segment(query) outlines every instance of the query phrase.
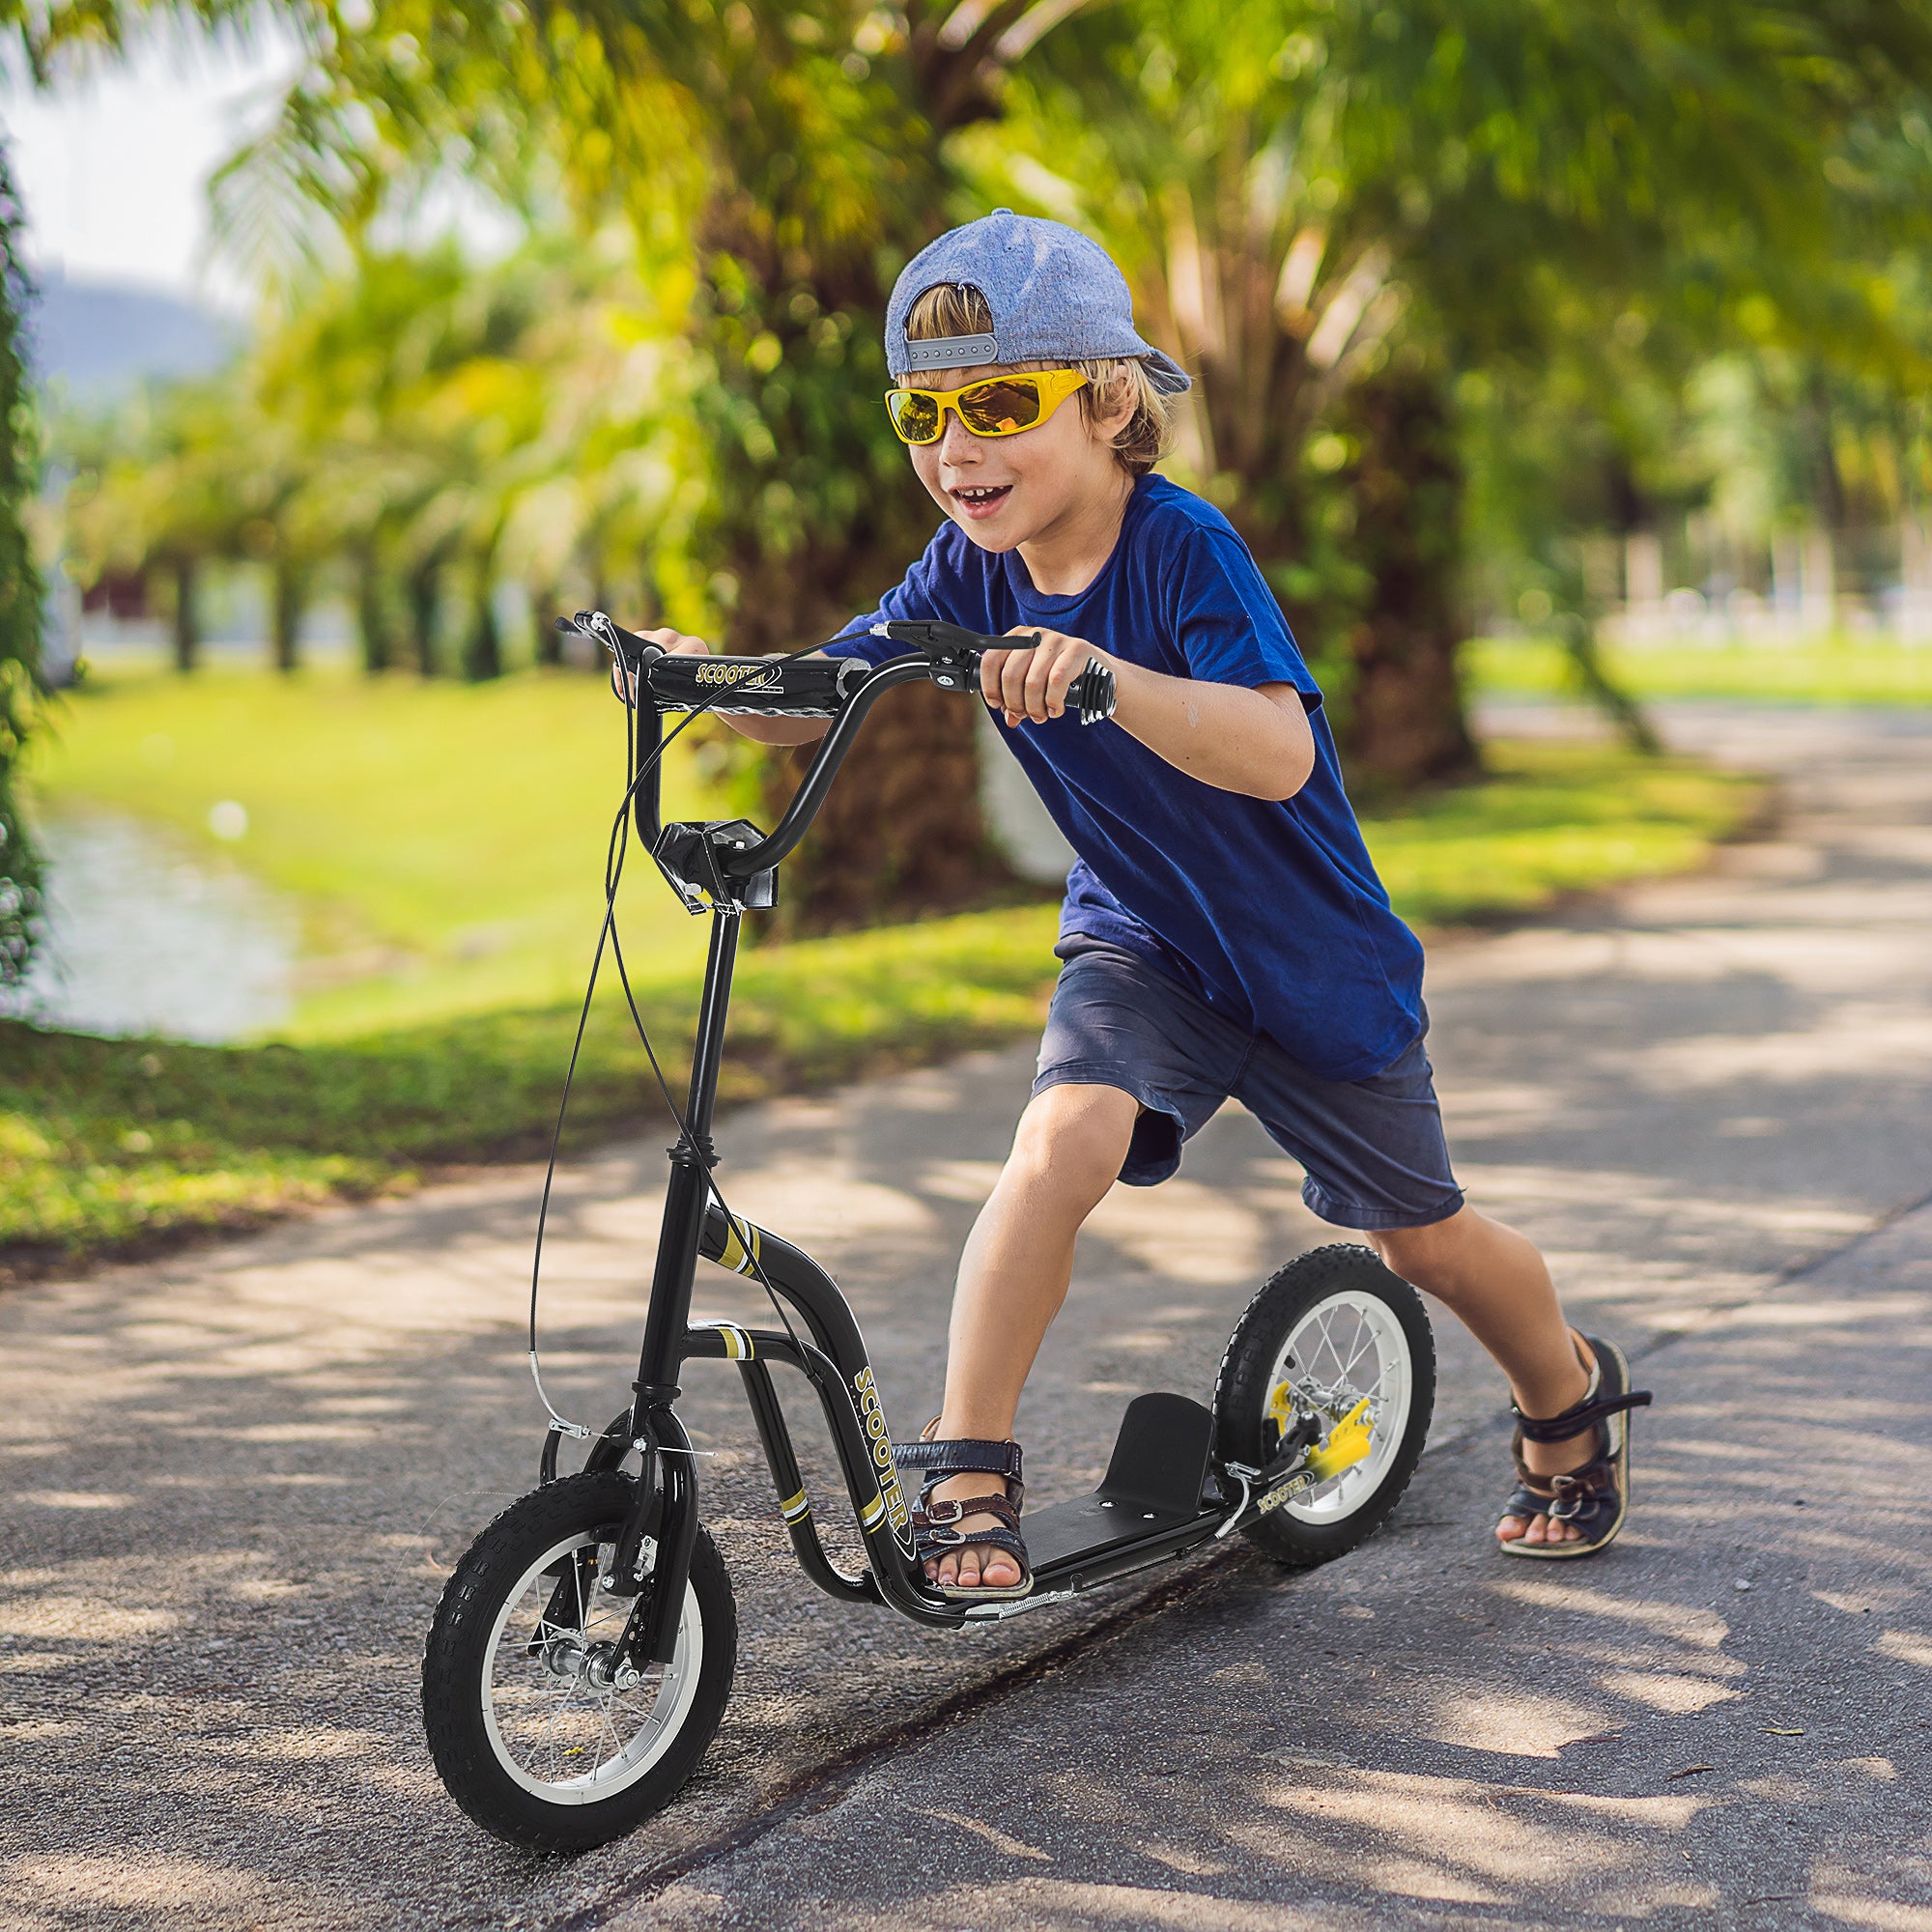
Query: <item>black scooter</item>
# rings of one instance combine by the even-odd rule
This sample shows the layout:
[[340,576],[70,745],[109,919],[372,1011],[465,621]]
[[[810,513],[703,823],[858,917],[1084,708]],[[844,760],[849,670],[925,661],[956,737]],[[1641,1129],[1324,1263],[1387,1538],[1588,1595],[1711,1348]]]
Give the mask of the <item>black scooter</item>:
[[[707,1358],[736,1363],[799,1566],[824,1593],[854,1605],[885,1606],[923,1624],[957,1628],[1032,1611],[1239,1533],[1281,1564],[1310,1567],[1355,1548],[1388,1517],[1409,1481],[1426,1436],[1435,1382],[1432,1334],[1419,1295],[1364,1248],[1337,1244],[1300,1256],[1260,1289],[1233,1332],[1208,1407],[1179,1393],[1145,1393],[1129,1403],[1100,1488],[1025,1518],[1035,1585],[1018,1601],[966,1604],[941,1597],[915,1559],[888,1421],[856,1318],[832,1278],[791,1242],[727,1212],[715,1181],[711,1128],[741,917],[776,904],[778,867],[809,827],[870,708],[893,688],[923,679],[975,695],[981,651],[1026,644],[924,621],[877,627],[907,651],[878,666],[823,657],[747,659],[669,655],[592,612],[573,626],[611,649],[635,693],[633,781],[626,807],[645,846],[687,906],[711,917],[710,946],[688,1094],[679,1121],[633,1399],[594,1440],[580,1472],[557,1474],[562,1436],[594,1433],[554,1416],[542,1447],[540,1485],[486,1527],[449,1577],[426,1642],[422,1698],[429,1744],[443,1783],[471,1819],[506,1840],[543,1852],[582,1850],[625,1834],[680,1792],[720,1724],[733,1679],[737,1620],[726,1570],[699,1517],[694,1455],[676,1409],[685,1363]],[[832,723],[779,827],[767,836],[746,821],[658,824],[663,714],[709,710],[829,718]],[[867,1564],[849,1576],[825,1551],[771,1375],[774,1365],[800,1373],[819,1397]],[[762,1284],[783,1325],[758,1329],[689,1314],[698,1258]],[[1113,674],[1096,661],[1073,684],[1067,707],[1094,727],[1113,713]]]

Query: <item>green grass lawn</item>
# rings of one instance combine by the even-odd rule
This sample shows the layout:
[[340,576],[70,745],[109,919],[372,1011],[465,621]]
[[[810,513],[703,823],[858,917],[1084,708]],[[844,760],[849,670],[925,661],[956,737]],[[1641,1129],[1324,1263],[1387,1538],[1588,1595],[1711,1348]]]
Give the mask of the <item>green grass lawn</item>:
[[[0,1024],[0,1270],[71,1259],[183,1231],[242,1224],[326,1198],[408,1186],[426,1166],[539,1152],[548,1141],[599,913],[597,835],[619,781],[617,729],[595,687],[582,678],[523,677],[479,690],[310,681],[285,688],[239,676],[187,689],[166,680],[129,681],[71,706],[59,750],[40,763],[42,798],[157,815],[202,838],[210,804],[233,797],[251,814],[239,858],[296,896],[324,940],[372,932],[417,962],[315,995],[282,1041],[233,1048],[96,1038]],[[1422,924],[1517,914],[1560,895],[1691,867],[1755,810],[1755,782],[1678,760],[1643,761],[1605,744],[1492,746],[1487,779],[1364,821],[1398,909]],[[737,1101],[1024,1037],[1037,1027],[1052,980],[1056,908],[1037,904],[747,952],[740,969],[724,1097]],[[646,1017],[679,1078],[705,932],[642,867],[627,887],[626,942]],[[608,986],[594,1009],[574,1097],[571,1145],[662,1119],[621,1005]],[[483,959],[462,957],[450,937],[487,919],[517,935]]]
[[[1932,648],[1844,637],[1825,643],[1787,648],[1741,645],[1714,647],[1693,642],[1604,649],[1605,666],[1614,681],[1638,698],[1704,697],[1776,703],[1895,705],[1932,705]],[[1481,639],[1468,646],[1463,660],[1471,690],[1482,696],[1570,696],[1577,692],[1568,658],[1557,643],[1544,639]]]
[[[623,714],[599,682],[583,673],[528,673],[480,685],[396,678],[372,682],[344,668],[282,678],[252,671],[208,671],[186,680],[156,670],[100,679],[60,705],[29,766],[30,792],[41,812],[103,806],[165,824],[205,856],[231,859],[291,898],[304,919],[304,989],[286,1033],[293,1039],[346,1037],[412,1022],[560,1001],[579,988],[601,916],[603,838],[623,787]],[[663,894],[640,906],[635,945],[664,971],[702,961],[704,931]],[[667,802],[676,815],[713,815],[686,738],[667,755]],[[227,843],[210,832],[211,809],[227,800],[244,807],[248,830]]]

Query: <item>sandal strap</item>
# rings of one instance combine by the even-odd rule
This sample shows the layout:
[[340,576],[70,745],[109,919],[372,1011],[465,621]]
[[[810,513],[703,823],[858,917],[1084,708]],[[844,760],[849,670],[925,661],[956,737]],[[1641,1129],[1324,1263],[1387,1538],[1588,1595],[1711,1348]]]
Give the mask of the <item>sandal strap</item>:
[[944,1529],[923,1531],[916,1539],[916,1560],[924,1561],[964,1548],[990,1548],[1002,1549],[1014,1558],[1024,1579],[1031,1575],[1031,1565],[1025,1544],[1018,1532],[1001,1526],[969,1533]]
[[[1520,1469],[1520,1483],[1504,1508],[1503,1514],[1553,1514],[1552,1506],[1560,1506],[1590,1494],[1615,1492],[1618,1474],[1613,1460],[1606,1456],[1593,1460],[1575,1470],[1556,1475],[1540,1475]],[[1520,1502],[1531,1506],[1526,1512],[1516,1507]]]
[[1548,1515],[1555,1499],[1552,1494],[1537,1491],[1525,1484],[1520,1484],[1507,1498],[1499,1513],[1502,1518],[1516,1517],[1527,1520],[1539,1515]]
[[923,1494],[913,1507],[913,1515],[920,1520],[936,1524],[953,1524],[970,1515],[986,1514],[994,1516],[1010,1527],[1018,1527],[1019,1509],[1005,1494],[991,1494],[963,1498],[933,1500]]
[[1591,1514],[1598,1500],[1616,1495],[1617,1472],[1611,1461],[1606,1457],[1598,1459],[1577,1470],[1550,1478],[1552,1492],[1551,1506],[1547,1514],[1563,1520]]
[[1609,1397],[1583,1401],[1554,1417],[1540,1419],[1526,1416],[1512,1402],[1511,1412],[1517,1419],[1518,1433],[1521,1439],[1542,1443],[1561,1442],[1580,1433],[1587,1427],[1604,1422],[1612,1415],[1652,1405],[1653,1397],[1650,1391],[1632,1391]]
[[994,1475],[1009,1481],[1018,1481],[1022,1474],[1022,1450],[1018,1442],[959,1438],[944,1440],[924,1440],[893,1446],[894,1461],[902,1468],[925,1471],[926,1486],[955,1474],[980,1473]]
[[[949,1548],[965,1547],[1020,1533],[1020,1513],[1003,1496],[984,1496],[915,1505],[911,1516],[916,1538],[922,1545],[930,1542]],[[966,1530],[959,1526],[965,1518],[988,1515],[996,1520],[996,1528]]]

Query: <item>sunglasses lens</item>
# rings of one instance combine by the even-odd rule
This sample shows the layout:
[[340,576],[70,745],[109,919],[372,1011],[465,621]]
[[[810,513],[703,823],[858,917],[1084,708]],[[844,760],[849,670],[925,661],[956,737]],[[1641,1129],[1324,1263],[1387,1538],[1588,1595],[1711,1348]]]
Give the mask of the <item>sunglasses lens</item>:
[[1029,429],[1039,420],[1041,404],[1038,382],[1027,377],[997,379],[973,387],[959,396],[958,409],[968,429],[979,436],[998,436]]
[[911,443],[922,443],[932,440],[938,434],[942,418],[942,412],[929,394],[914,390],[895,390],[889,395],[889,409],[895,428],[902,439]]

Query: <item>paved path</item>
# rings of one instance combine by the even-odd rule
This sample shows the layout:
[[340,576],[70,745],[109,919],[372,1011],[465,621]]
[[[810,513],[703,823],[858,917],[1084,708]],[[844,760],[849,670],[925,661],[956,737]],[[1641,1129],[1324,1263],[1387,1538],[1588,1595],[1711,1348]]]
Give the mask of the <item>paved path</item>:
[[[526,1861],[475,1834],[435,1784],[413,1713],[415,1650],[442,1574],[480,1522],[531,1481],[537,1429],[521,1371],[521,1285],[535,1176],[520,1171],[0,1300],[1,1927],[775,1924],[1101,1926],[1803,1924],[1932,1928],[1932,1873],[1923,1847],[1927,1607],[1928,1216],[1899,1213],[1932,1188],[1932,719],[1684,712],[1679,734],[1788,774],[1789,809],[1776,841],[1733,849],[1714,872],[1433,955],[1435,1046],[1461,1171],[1475,1194],[1545,1242],[1578,1314],[1652,1352],[1640,1517],[1618,1553],[1577,1571],[1505,1565],[1481,1543],[1502,1481],[1496,1378],[1446,1321],[1435,1447],[1388,1532],[1340,1565],[1287,1581],[1238,1553],[1151,1607],[1140,1584],[969,1638],[929,1635],[810,1595],[781,1564],[764,1479],[724,1377],[693,1407],[745,1631],[738,1694],[707,1765],[678,1806],[630,1841],[561,1867]],[[737,1116],[723,1134],[733,1204],[813,1245],[851,1287],[901,1434],[930,1412],[952,1261],[1024,1098],[1031,1056],[1021,1051]],[[1106,1203],[1021,1418],[1038,1496],[1092,1483],[1126,1395],[1147,1384],[1205,1392],[1225,1333],[1257,1278],[1326,1233],[1299,1208],[1292,1166],[1233,1110],[1199,1139],[1180,1180]],[[618,1150],[567,1175],[547,1332],[554,1385],[580,1414],[613,1410],[629,1376],[659,1156]],[[1017,1911],[975,1898],[978,1879],[1019,1888]],[[757,1315],[720,1276],[710,1312]]]

